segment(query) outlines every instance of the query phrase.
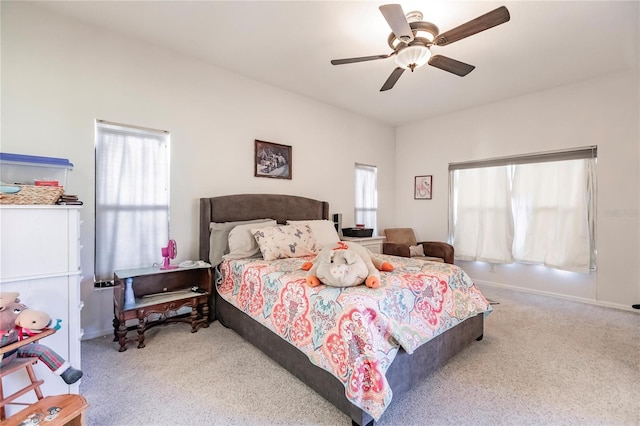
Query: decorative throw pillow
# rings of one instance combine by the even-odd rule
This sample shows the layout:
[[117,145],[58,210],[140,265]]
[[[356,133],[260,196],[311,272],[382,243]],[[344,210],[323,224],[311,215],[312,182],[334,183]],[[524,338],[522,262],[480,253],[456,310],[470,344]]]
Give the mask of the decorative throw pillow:
[[419,244],[421,245],[412,246],[408,247],[410,248],[410,256],[412,257],[421,256],[425,256],[424,251],[423,245]]
[[244,259],[254,257],[260,253],[260,250],[252,234],[253,229],[276,226],[277,222],[274,220],[268,220],[270,221],[259,223],[252,223],[236,226],[230,231],[228,240],[229,244],[229,253],[224,255],[222,259]]
[[335,245],[340,239],[333,222],[328,220],[303,220],[299,221],[289,220],[287,222],[288,225],[308,225],[318,245],[318,250],[322,249],[323,247]]
[[317,243],[308,225],[287,225],[253,229],[251,231],[256,241],[265,260],[271,260],[306,256],[315,254],[319,251]]

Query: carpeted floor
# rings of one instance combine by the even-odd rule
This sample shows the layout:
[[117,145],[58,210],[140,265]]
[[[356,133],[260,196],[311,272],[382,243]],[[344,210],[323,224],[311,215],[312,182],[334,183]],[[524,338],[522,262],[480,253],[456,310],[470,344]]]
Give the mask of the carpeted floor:
[[[485,286],[482,292],[495,303],[493,313],[486,319],[484,340],[472,344],[417,388],[391,404],[377,425],[640,425],[640,315],[559,299]],[[350,425],[350,419],[233,332],[216,323],[191,335],[187,324],[174,324],[153,329],[148,333],[146,349],[136,349],[133,343],[121,354],[109,336],[82,342],[82,362],[85,373],[80,389],[90,404],[87,414],[87,426],[213,425]]]

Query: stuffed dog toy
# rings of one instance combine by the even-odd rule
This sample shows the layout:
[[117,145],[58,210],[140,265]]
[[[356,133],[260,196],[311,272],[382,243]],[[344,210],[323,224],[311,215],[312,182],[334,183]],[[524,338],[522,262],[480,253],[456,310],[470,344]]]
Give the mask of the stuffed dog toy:
[[314,287],[321,283],[329,286],[340,287],[349,287],[359,285],[363,283],[370,288],[377,288],[380,284],[380,271],[392,271],[393,267],[389,262],[385,262],[377,258],[367,249],[356,243],[344,242],[340,241],[336,246],[323,248],[314,260],[303,265],[302,269],[308,271],[306,281],[308,285]]
[[[49,315],[43,312],[30,309],[19,300],[17,291],[0,293],[0,346],[6,346],[40,332],[51,323]],[[5,366],[16,358],[36,357],[41,361],[55,374],[60,376],[68,385],[77,382],[83,375],[82,371],[74,368],[58,354],[47,346],[35,342],[30,343],[4,354],[0,363],[0,368]],[[59,320],[55,324],[59,329]]]

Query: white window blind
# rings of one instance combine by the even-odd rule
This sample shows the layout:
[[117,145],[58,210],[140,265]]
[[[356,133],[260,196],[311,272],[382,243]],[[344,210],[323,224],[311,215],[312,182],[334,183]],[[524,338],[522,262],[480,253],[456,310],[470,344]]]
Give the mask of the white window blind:
[[115,270],[150,266],[162,260],[161,247],[166,246],[169,236],[169,146],[170,138],[168,132],[123,125],[97,120],[96,125],[95,162],[95,281],[111,280]]
[[373,234],[377,236],[377,168],[373,166],[356,163],[355,166],[355,223],[365,225],[365,227],[373,229]]
[[510,263],[514,261],[538,264],[560,269],[585,272],[595,269],[596,262],[595,213],[596,189],[596,146],[582,149],[465,163],[450,164],[450,241],[454,246],[457,259],[484,261],[494,263]]

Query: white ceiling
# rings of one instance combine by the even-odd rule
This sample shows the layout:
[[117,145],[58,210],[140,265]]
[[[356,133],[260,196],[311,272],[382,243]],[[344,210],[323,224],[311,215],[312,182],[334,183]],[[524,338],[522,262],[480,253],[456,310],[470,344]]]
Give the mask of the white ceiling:
[[391,91],[378,91],[396,65],[393,58],[338,66],[331,65],[329,60],[391,53],[386,40],[391,31],[377,7],[386,2],[352,1],[101,1],[44,2],[45,6],[78,19],[193,56],[230,71],[394,125],[400,125],[429,117],[591,78],[629,67],[637,71],[639,60],[640,3],[636,1],[526,1],[423,1],[409,0],[400,2],[405,12],[420,10],[425,20],[436,24],[443,32],[503,5],[510,9],[511,21],[447,46],[433,47],[432,51],[476,66],[474,71],[463,78],[430,66],[419,68],[413,73],[405,72]]

